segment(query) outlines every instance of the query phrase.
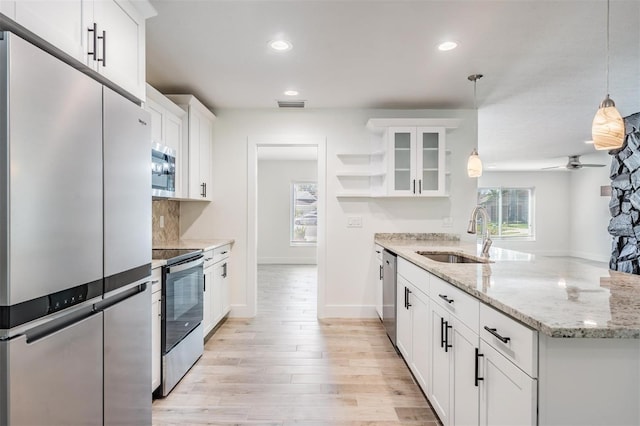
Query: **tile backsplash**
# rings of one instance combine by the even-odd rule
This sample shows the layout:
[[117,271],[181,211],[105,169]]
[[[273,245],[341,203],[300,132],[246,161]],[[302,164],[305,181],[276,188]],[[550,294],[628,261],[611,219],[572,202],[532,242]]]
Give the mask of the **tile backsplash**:
[[[179,241],[179,228],[180,206],[179,201],[165,200],[153,200],[152,205],[152,245],[174,241]],[[164,227],[161,227],[161,217],[163,217]]]

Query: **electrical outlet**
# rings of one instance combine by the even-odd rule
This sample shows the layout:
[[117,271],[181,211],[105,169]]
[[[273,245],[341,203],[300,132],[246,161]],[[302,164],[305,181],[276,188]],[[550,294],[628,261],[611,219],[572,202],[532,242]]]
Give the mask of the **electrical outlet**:
[[164,228],[164,216],[160,216],[159,219],[159,224],[160,228]]
[[362,217],[360,216],[349,216],[347,220],[347,227],[350,228],[361,228],[362,226]]

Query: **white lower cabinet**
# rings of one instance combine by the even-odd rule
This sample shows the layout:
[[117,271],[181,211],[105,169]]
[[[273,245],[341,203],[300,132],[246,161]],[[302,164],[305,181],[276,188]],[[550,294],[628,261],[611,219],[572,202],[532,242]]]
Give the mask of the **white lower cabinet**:
[[452,388],[450,402],[450,425],[479,425],[479,388],[481,380],[478,373],[480,358],[478,354],[479,346],[479,335],[454,317],[452,318],[453,324],[452,332],[449,338],[452,342],[452,363],[451,367],[452,379]]
[[449,313],[435,303],[431,303],[429,311],[431,350],[429,367],[430,375],[430,383],[427,390],[423,388],[439,418],[445,426],[449,425],[450,413],[451,374],[452,352],[452,346],[447,339],[450,328],[453,328],[448,323]]
[[491,346],[482,340],[480,344],[482,381],[480,387],[480,425],[487,426],[510,426],[537,425],[536,413],[537,401],[537,381],[526,374]]
[[375,256],[376,260],[374,264],[375,266],[374,276],[375,276],[375,305],[377,314],[380,319],[384,318],[382,314],[383,296],[383,263],[382,256],[383,248],[376,244],[375,247]]
[[230,245],[225,245],[215,249],[206,251],[204,254],[205,259],[204,278],[205,286],[203,308],[203,332],[205,338],[220,322],[230,311],[230,282],[228,274],[228,264],[230,257]]
[[161,383],[161,302],[162,286],[161,282],[162,276],[162,268],[156,268],[152,270],[152,295],[151,324],[152,330],[151,334],[152,338],[151,366],[152,372],[152,379],[151,388],[152,392],[156,390]]

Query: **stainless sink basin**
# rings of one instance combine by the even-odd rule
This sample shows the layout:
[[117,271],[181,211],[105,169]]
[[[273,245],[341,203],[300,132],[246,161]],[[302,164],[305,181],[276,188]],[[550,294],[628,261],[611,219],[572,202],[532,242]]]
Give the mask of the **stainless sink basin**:
[[489,259],[481,259],[468,256],[459,253],[443,252],[421,251],[417,251],[416,253],[432,260],[445,263],[473,263],[477,264],[484,263],[490,263]]

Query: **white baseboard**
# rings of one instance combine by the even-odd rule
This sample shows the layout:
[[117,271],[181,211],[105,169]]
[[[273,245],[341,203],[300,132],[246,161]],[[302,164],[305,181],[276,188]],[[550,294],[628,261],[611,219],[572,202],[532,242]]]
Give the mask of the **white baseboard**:
[[608,263],[610,260],[610,253],[605,256],[601,254],[590,253],[590,252],[573,251],[570,255],[571,256],[598,262],[603,262]]
[[325,305],[323,312],[323,318],[361,318],[363,319],[378,318],[378,316],[375,305]]
[[256,315],[251,310],[248,305],[244,304],[232,304],[230,311],[228,315],[231,318],[252,318]]
[[262,257],[257,259],[257,264],[302,264],[306,265],[311,264],[317,264],[317,260],[316,257]]

